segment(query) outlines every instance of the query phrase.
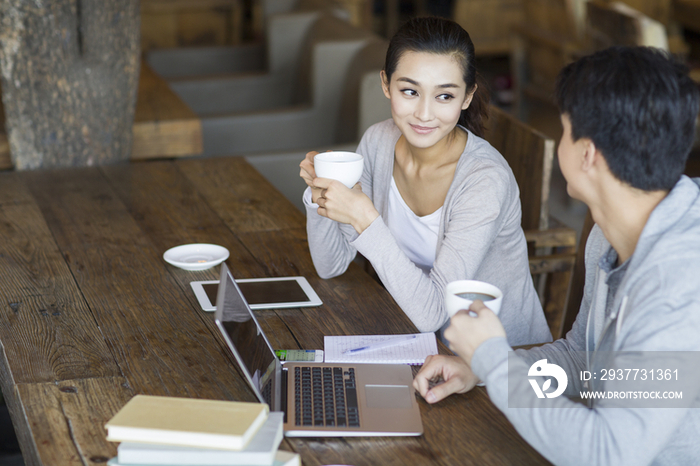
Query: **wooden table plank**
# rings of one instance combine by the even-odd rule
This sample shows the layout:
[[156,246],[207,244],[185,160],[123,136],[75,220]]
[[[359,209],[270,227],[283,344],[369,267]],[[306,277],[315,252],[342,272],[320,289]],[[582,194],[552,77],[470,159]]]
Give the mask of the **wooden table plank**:
[[230,357],[216,341],[198,313],[193,308],[161,258],[163,252],[156,249],[138,227],[126,208],[97,168],[23,172],[58,244],[116,359],[129,384],[139,393],[218,399],[239,399],[243,394],[249,402],[253,397],[244,382],[230,366]]
[[[240,233],[293,228],[305,228],[305,217],[292,204],[249,164],[243,158],[221,157],[223,158],[178,160],[177,165],[220,217],[231,230]],[[289,176],[299,176],[295,173]]]
[[[233,252],[229,261],[237,276],[278,276],[294,274],[305,275],[325,304],[314,308],[255,311],[274,348],[322,348],[324,334],[402,333],[416,330],[388,293],[354,264],[340,277],[322,281],[316,274],[308,252],[303,216],[277,193],[244,160],[224,159],[150,163],[98,168],[12,173],[0,180],[0,214],[11,207],[16,210],[16,220],[0,224],[0,236],[12,225],[34,225],[18,216],[25,209],[43,222],[47,244],[60,251],[58,262],[70,271],[105,345],[112,351],[120,374],[112,376],[90,373],[70,380],[20,383],[8,377],[0,378],[20,438],[28,464],[98,464],[115,453],[114,445],[105,441],[104,423],[135,393],[222,399],[255,399],[211,321],[211,314],[200,311],[187,285],[193,277],[214,277],[219,268],[204,272],[187,272],[172,267],[161,260],[164,248],[187,241],[224,242]],[[412,438],[373,438],[285,439],[282,447],[300,452],[306,466],[334,463],[349,464],[547,464],[545,460],[521,439],[480,387],[466,394],[451,397],[432,407],[418,398],[426,434]],[[28,256],[39,247],[27,233],[24,248],[19,234],[13,246]],[[12,366],[18,357],[0,348],[0,369]],[[17,261],[16,268],[32,276],[34,272],[27,262]],[[1,334],[3,346],[13,337]],[[30,293],[37,285],[30,281],[26,286]],[[280,210],[276,217],[270,203]]]
[[100,377],[120,374],[114,358],[104,341],[91,313],[38,207],[22,182],[9,174],[0,174],[0,267],[3,271],[3,279],[0,283],[0,338],[7,363],[0,366],[0,380],[4,384],[51,382],[82,377]]
[[109,377],[79,380],[65,381],[55,384],[22,384],[17,387],[17,395],[23,406],[23,421],[30,419],[25,429],[17,429],[17,421],[15,427],[22,437],[29,435],[27,442],[33,443],[37,448],[23,448],[24,462],[28,465],[41,465],[82,466],[90,464],[104,464],[110,458],[116,455],[116,443],[107,442],[104,425],[134,394],[122,377]]
[[[112,165],[101,169],[135,221],[158,251],[164,252],[171,247],[189,243],[214,243],[225,247],[231,252],[227,264],[235,273],[237,278],[249,278],[266,276],[265,267],[254,257],[208,205],[178,168],[170,162],[153,162],[146,164]],[[213,321],[213,313],[202,311],[190,285],[190,281],[218,280],[220,267],[216,267],[202,271],[187,271],[169,265],[165,265],[180,287],[191,307],[198,313],[221,346],[224,352],[229,352]],[[274,326],[275,333],[280,332],[284,325]],[[280,348],[297,348],[293,345]],[[233,356],[230,363],[235,366]]]
[[203,150],[201,122],[198,116],[172,91],[167,82],[153,71],[144,59],[142,60],[133,129],[132,160],[149,159],[162,157],[167,158],[201,154]]
[[[101,169],[136,222],[152,243],[161,253],[174,246],[191,243],[212,243],[226,247],[231,255],[228,262],[239,270],[238,278],[249,278],[259,276],[265,271],[257,259],[248,252],[235,235],[224,223],[211,208],[207,202],[177,167],[169,162],[155,162],[146,164],[131,164],[107,166]],[[218,268],[195,272],[169,267],[177,279],[189,287],[189,281],[219,279]]]
[[[546,464],[545,460],[520,438],[513,441],[526,452],[514,454],[512,450],[499,448],[497,444],[504,432],[512,431],[512,426],[502,413],[490,402],[484,389],[478,388],[467,394],[451,397],[434,406],[427,404],[419,397],[425,433],[422,437],[407,439],[386,438],[289,440],[295,450],[300,452],[305,462],[310,458],[323,458],[319,463],[361,464],[463,464],[467,458],[484,458],[483,464]],[[280,317],[303,349],[323,349],[323,335],[372,334],[392,334],[417,332],[416,328],[399,308],[387,291],[354,264],[342,276],[322,281],[315,273],[308,252],[305,229],[249,233],[238,235],[249,251],[268,266],[270,272],[279,275],[298,273],[305,275],[324,303],[321,307],[274,311],[274,318]],[[257,316],[264,323],[270,318],[271,314]],[[276,348],[280,344],[273,335],[271,343]],[[465,448],[474,454],[465,457]],[[445,419],[450,419],[449,428],[445,426]],[[442,353],[450,353],[441,345]],[[286,251],[282,257],[279,253],[280,249]],[[445,449],[446,444],[455,447]]]
[[[353,263],[341,277],[326,280],[320,279],[316,273],[309,255],[305,229],[289,229],[291,230],[250,233],[239,235],[248,250],[266,265],[270,276],[304,275],[323,302],[322,306],[289,311],[281,310],[277,311],[294,334],[298,341],[303,342],[306,349],[322,349],[324,335],[371,334],[388,334],[417,332],[416,328],[399,308],[388,292],[365,274],[358,265]],[[366,312],[372,312],[372,319],[366,318]],[[282,256],[278,251],[286,251]]]

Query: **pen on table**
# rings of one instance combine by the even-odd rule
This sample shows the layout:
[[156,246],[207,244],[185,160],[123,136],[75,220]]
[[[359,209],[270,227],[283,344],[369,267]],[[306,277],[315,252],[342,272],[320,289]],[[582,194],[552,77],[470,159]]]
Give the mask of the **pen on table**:
[[361,352],[403,344],[405,342],[416,338],[416,335],[410,335],[403,338],[395,338],[371,344],[361,347],[357,348],[349,349],[343,352],[343,354],[353,354]]

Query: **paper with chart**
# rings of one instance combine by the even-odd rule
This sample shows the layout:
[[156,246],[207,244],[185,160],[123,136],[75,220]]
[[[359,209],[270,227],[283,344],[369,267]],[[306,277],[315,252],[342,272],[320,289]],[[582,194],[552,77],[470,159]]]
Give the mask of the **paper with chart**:
[[325,362],[336,363],[383,363],[406,364],[422,364],[428,355],[437,354],[437,344],[434,332],[425,333],[394,335],[363,335],[341,336],[324,336]]

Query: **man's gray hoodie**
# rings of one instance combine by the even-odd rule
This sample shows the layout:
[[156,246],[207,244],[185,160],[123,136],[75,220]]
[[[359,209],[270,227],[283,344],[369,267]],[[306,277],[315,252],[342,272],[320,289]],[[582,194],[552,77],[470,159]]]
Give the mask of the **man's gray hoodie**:
[[[700,301],[700,180],[683,176],[652,213],[645,226],[632,256],[620,268],[612,270],[617,256],[597,225],[593,228],[586,246],[586,272],[584,294],[579,313],[572,329],[565,338],[538,348],[514,352],[503,337],[490,339],[477,349],[472,360],[472,369],[485,383],[490,397],[531,445],[554,464],[608,465],[673,465],[700,464]],[[561,366],[568,375],[567,395],[577,395],[588,390],[626,393],[627,399],[598,399],[587,406],[563,396],[541,399],[536,396],[528,372],[535,362],[543,359]],[[665,386],[682,388],[682,400],[675,400],[674,408],[661,408],[665,400],[636,400],[631,398],[656,390],[661,382],[641,379],[641,371],[616,371],[612,381],[609,370],[617,368],[662,371],[680,380],[675,386],[673,380]],[[589,371],[592,377],[585,386],[582,371]]]

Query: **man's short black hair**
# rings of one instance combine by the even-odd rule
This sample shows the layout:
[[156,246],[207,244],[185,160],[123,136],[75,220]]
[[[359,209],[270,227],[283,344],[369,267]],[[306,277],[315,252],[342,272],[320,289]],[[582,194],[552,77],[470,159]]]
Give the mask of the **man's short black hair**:
[[591,139],[603,155],[613,175],[622,181],[636,188],[647,191],[671,189],[682,175],[694,139],[696,118],[699,110],[699,94],[697,85],[689,78],[687,68],[661,50],[647,47],[612,47],[582,58],[566,66],[559,74],[556,89],[556,99],[561,113],[570,117],[573,141],[583,137]]

